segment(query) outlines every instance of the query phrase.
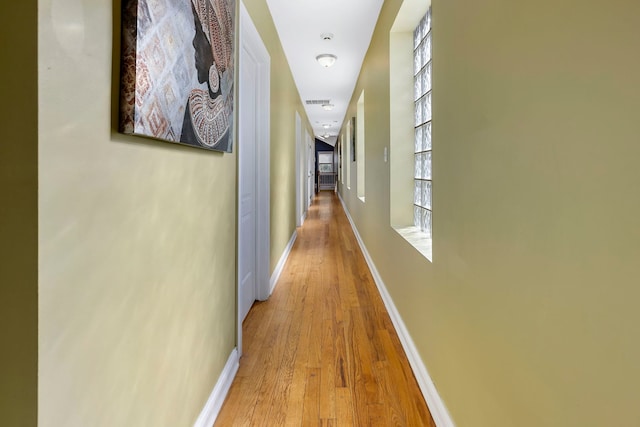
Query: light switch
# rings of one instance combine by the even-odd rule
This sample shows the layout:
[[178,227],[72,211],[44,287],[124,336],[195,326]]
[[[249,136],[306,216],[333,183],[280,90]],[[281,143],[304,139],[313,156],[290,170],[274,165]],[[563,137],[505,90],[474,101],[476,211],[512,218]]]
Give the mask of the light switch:
[[385,164],[388,160],[388,153],[386,145],[384,148],[384,152],[383,157]]

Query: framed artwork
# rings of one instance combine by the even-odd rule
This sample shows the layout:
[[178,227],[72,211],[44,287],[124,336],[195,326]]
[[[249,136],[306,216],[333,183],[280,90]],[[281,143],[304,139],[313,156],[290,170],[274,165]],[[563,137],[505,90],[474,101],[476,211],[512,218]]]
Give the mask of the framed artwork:
[[356,134],[357,136],[356,129],[356,117],[352,117],[351,120],[351,134],[352,154],[352,161],[355,162],[356,160]]
[[337,169],[339,175],[341,175],[342,165],[342,137],[340,134],[337,139],[336,147],[335,149],[337,153],[337,165],[336,169]]
[[205,149],[232,153],[233,135],[235,57],[234,53],[236,0],[122,0],[122,50],[119,129],[122,133],[143,136]]

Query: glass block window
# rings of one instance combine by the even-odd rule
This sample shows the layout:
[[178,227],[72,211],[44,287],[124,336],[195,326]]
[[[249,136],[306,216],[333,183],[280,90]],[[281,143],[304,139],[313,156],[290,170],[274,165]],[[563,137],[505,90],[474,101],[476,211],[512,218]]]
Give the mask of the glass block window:
[[431,7],[414,31],[414,86],[415,116],[414,163],[415,167],[414,178],[414,226],[431,238],[432,230],[432,138],[432,54]]

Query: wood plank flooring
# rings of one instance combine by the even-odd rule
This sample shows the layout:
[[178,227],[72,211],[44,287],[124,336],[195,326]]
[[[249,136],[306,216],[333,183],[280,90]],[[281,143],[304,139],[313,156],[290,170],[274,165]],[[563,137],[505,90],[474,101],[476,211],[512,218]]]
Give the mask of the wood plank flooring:
[[243,324],[244,347],[239,370],[215,426],[357,426],[435,426],[400,343],[338,198],[331,192],[321,192],[314,200],[274,292],[268,301],[255,303]]

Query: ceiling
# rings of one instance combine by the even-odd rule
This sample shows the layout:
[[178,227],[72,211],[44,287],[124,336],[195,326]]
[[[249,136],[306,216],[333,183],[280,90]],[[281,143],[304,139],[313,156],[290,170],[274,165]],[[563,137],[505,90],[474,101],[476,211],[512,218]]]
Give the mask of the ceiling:
[[[313,129],[315,137],[334,146],[345,116],[373,31],[379,15],[383,0],[267,0],[268,5],[303,104]],[[327,53],[337,56],[337,60],[333,66],[325,68],[316,61],[316,56]],[[330,101],[334,106],[331,112],[323,109],[321,103],[308,105],[307,101]],[[328,33],[333,35],[332,40],[326,40],[321,36]]]

